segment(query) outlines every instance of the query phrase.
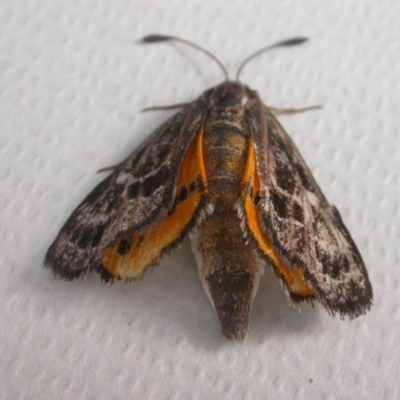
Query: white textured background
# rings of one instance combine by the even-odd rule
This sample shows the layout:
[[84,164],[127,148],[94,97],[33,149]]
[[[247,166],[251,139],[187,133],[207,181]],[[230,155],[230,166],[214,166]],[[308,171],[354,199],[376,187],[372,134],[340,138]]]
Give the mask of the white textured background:
[[[399,22],[400,2],[393,0],[304,1],[210,0],[182,1],[2,0],[0,4],[0,217],[0,399],[400,399],[399,249],[400,245],[399,173],[400,35]],[[330,201],[337,205],[367,264],[375,295],[375,305],[368,315],[349,323],[328,316],[324,310],[303,306],[301,314],[289,308],[277,279],[268,270],[255,300],[250,334],[244,344],[231,343],[221,336],[217,318],[202,290],[189,246],[162,260],[162,264],[138,283],[103,286],[95,275],[73,283],[52,279],[51,273],[41,266],[45,252],[71,211],[102,177],[95,170],[119,162],[168,116],[168,112],[140,113],[141,107],[189,101],[222,80],[222,74],[210,60],[188,48],[163,44],[148,46],[134,44],[143,35],[155,32],[174,34],[195,41],[215,53],[233,73],[243,57],[265,45],[300,34],[313,38],[307,45],[267,53],[248,66],[242,77],[270,105],[290,108],[322,103],[323,110],[279,118],[303,154]]]

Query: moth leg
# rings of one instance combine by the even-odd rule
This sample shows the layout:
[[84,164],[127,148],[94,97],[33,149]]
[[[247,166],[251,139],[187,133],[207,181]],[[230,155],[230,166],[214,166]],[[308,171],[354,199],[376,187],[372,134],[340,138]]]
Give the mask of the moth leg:
[[97,169],[97,173],[100,173],[114,170],[115,169],[121,165],[121,163],[117,164],[107,167],[102,168],[98,170]]
[[[147,107],[141,110],[142,112],[153,111],[172,110],[182,108],[190,104],[191,103],[178,103],[173,105],[165,106],[153,106]],[[99,173],[110,171],[111,171],[120,166],[122,164],[118,164],[103,168],[102,168],[97,171]]]
[[192,103],[178,103],[176,104],[165,106],[154,106],[146,107],[141,110],[142,112],[153,111],[168,110],[172,110],[182,108]]
[[291,114],[299,113],[303,112],[322,108],[322,106],[318,105],[314,105],[316,106],[311,106],[300,108],[278,108],[267,106],[267,107],[270,111],[276,115]]

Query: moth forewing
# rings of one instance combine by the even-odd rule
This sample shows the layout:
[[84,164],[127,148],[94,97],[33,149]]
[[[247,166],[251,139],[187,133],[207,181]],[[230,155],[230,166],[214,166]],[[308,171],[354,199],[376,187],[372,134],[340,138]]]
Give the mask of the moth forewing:
[[[263,110],[259,109],[253,116],[256,122],[251,127],[256,146],[257,167],[260,172],[260,187],[259,220],[270,241],[275,253],[279,255],[282,262],[294,271],[302,271],[302,278],[313,291],[316,299],[333,314],[347,315],[352,318],[364,313],[372,306],[372,289],[362,257],[344,224],[337,209],[328,203],[296,147],[271,112],[266,108]],[[302,297],[292,291],[287,285],[294,301],[301,301]]]
[[[197,133],[205,115],[194,103],[173,116],[161,126],[88,195],[70,216],[46,254],[45,264],[54,270],[55,274],[69,280],[77,278],[92,270],[96,270],[108,281],[114,278],[124,279],[128,276],[140,276],[157,258],[147,265],[143,263],[141,272],[136,268],[138,259],[133,256],[140,252],[136,248],[135,242],[140,245],[143,240],[143,235],[150,232],[152,228],[163,220],[177,204],[176,189],[180,168],[191,141]],[[119,242],[121,247],[115,250],[121,255],[133,257],[130,265],[134,272],[126,270],[116,275],[104,268],[103,259],[107,251]],[[157,249],[160,256],[165,249],[162,247]],[[106,254],[106,260],[111,260]],[[113,264],[118,263],[115,258]]]

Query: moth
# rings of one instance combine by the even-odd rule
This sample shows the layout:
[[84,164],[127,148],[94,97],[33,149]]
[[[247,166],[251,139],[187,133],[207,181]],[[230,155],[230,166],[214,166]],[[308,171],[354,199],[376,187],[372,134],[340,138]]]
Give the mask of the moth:
[[47,252],[45,263],[56,275],[69,280],[81,277],[89,271],[97,271],[105,282],[117,280],[130,281],[140,279],[147,269],[157,264],[161,256],[178,247],[189,235],[198,266],[198,273],[206,293],[216,311],[224,335],[231,340],[242,340],[248,331],[253,300],[265,265],[271,266],[282,283],[292,305],[317,301],[331,314],[352,319],[366,313],[372,305],[373,292],[362,258],[335,206],[329,204],[297,149],[273,114],[305,110],[277,109],[266,106],[255,91],[240,82],[239,75],[245,64],[260,53],[273,48],[301,44],[306,38],[294,38],[264,48],[243,61],[234,81],[230,80],[225,68],[217,58],[204,49],[183,39],[171,36],[149,35],[142,39],[144,43],[175,41],[191,45],[208,55],[221,66],[226,78],[222,83],[206,91],[195,101],[161,109],[180,107],[179,111],[164,123],[128,157],[112,169],[111,174],[93,190],[74,211]]

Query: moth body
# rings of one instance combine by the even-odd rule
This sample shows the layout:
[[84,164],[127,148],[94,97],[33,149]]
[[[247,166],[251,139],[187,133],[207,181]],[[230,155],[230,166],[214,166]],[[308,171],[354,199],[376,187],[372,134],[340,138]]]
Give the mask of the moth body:
[[[243,339],[248,330],[252,304],[265,265],[271,266],[287,291],[291,303],[318,302],[331,314],[352,319],[366,313],[373,304],[372,287],[362,258],[336,207],[328,202],[297,149],[274,115],[275,110],[263,104],[257,93],[241,83],[229,81],[225,70],[226,81],[206,91],[196,100],[188,104],[164,123],[121,163],[82,202],[73,212],[46,253],[45,264],[58,276],[72,281],[91,271],[97,271],[105,282],[116,280],[130,281],[142,278],[146,270],[158,263],[162,255],[178,247],[190,234],[201,281],[220,321],[223,334],[231,339]],[[147,42],[182,39],[151,34],[142,40]],[[305,38],[295,38],[263,49],[302,43]],[[258,52],[246,59],[241,68]]]
[[[224,335],[231,339],[243,339],[247,332],[250,320],[252,302],[258,287],[260,276],[263,270],[263,264],[256,252],[255,244],[246,238],[241,226],[241,222],[236,205],[240,200],[243,176],[247,159],[249,135],[244,106],[247,102],[247,96],[243,87],[236,83],[227,83],[222,87],[217,87],[208,102],[210,106],[210,118],[206,121],[202,135],[202,150],[209,202],[213,205],[213,213],[207,216],[199,225],[192,246],[199,269],[199,275],[205,290],[218,315]],[[224,101],[215,101],[214,96]]]

